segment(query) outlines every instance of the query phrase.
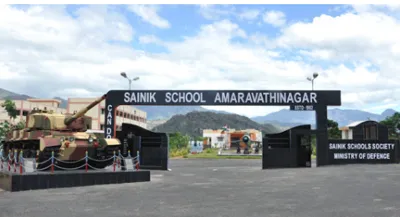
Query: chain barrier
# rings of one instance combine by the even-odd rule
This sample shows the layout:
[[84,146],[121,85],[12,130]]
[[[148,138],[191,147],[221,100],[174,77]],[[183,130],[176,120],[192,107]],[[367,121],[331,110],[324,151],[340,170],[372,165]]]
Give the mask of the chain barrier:
[[[14,150],[14,152],[9,152],[7,156],[3,156],[3,150],[0,149],[0,171],[8,170],[6,171],[11,172],[17,173],[17,168],[19,168],[19,173],[22,174],[28,170],[32,170],[33,172],[40,171],[44,171],[50,169],[52,174],[56,168],[63,170],[71,171],[80,169],[84,167],[86,172],[90,169],[97,170],[103,170],[106,168],[98,168],[90,164],[89,160],[94,162],[103,163],[108,161],[113,160],[112,166],[114,173],[117,169],[115,168],[128,170],[127,162],[131,160],[132,166],[132,170],[138,171],[140,167],[140,162],[139,151],[137,151],[136,156],[132,157],[130,152],[128,149],[128,156],[124,158],[119,149],[117,156],[114,150],[113,156],[107,159],[95,159],[88,156],[88,151],[85,152],[85,156],[81,159],[74,161],[67,161],[59,159],[54,156],[54,151],[52,151],[50,158],[46,159],[47,160],[41,162],[37,162],[38,155],[36,158],[23,158],[23,152],[21,151]],[[72,164],[81,162],[85,160],[84,164],[74,168],[70,168],[62,167],[57,164],[59,162],[67,164]],[[38,168],[39,165],[42,165],[51,161],[51,163],[43,168]],[[29,168],[25,163],[30,161],[33,165]],[[3,167],[5,162],[7,162],[7,168]]]

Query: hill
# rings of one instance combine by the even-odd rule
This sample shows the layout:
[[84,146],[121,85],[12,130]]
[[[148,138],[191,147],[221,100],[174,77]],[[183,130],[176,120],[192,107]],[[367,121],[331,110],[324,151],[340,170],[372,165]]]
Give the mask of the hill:
[[146,111],[148,120],[158,120],[162,119],[163,120],[168,119],[175,115],[179,114],[183,115],[193,111],[211,111],[216,113],[220,113],[229,114],[228,112],[207,109],[200,106],[134,106],[141,110]]
[[[22,94],[18,94],[4,89],[0,88],[0,99],[4,99],[19,100],[26,100],[29,98],[36,98],[38,97],[34,97]],[[59,97],[55,97],[52,99],[56,99],[61,101],[60,106],[60,108],[67,108],[67,100],[63,99]]]
[[169,133],[178,132],[192,136],[202,136],[202,129],[217,129],[221,128],[225,124],[231,128],[238,129],[260,129],[264,133],[270,133],[282,131],[274,126],[270,124],[260,124],[254,121],[247,117],[239,115],[233,114],[224,114],[220,113],[208,112],[193,111],[188,113],[184,115],[176,115],[171,118],[166,122],[155,127],[153,130],[159,132],[165,132]]
[[9,98],[13,100],[25,100],[29,98],[34,98],[26,95],[20,94],[18,94],[13,92],[0,88],[0,99],[4,99]]
[[[261,123],[267,122],[270,123],[279,123],[283,126],[287,126],[288,123],[292,127],[291,123],[302,124],[310,124],[315,125],[315,112],[311,111],[291,111],[287,109],[284,109],[277,112],[274,112],[264,116],[253,117],[252,120]],[[338,122],[339,126],[344,126],[356,121],[369,120],[367,119],[378,121],[382,120],[389,116],[393,115],[396,111],[392,109],[388,109],[380,114],[376,114],[364,111],[347,109],[340,109],[337,108],[333,109],[328,109],[328,118],[334,120]],[[287,123],[283,125],[282,123]]]

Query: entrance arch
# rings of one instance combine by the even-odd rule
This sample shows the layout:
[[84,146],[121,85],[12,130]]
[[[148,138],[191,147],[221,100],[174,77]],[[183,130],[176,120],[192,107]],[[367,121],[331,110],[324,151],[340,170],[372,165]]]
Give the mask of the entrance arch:
[[306,91],[302,90],[145,90],[141,91],[131,90],[110,90],[107,94],[105,108],[104,133],[107,138],[116,137],[116,127],[115,120],[116,108],[121,105],[133,105],[131,106],[143,105],[162,106],[160,105],[181,106],[275,106],[290,106],[292,110],[315,110],[316,116],[316,130],[312,133],[316,133],[316,162],[317,166],[328,165],[328,140],[327,117],[327,106],[341,106],[341,90]]

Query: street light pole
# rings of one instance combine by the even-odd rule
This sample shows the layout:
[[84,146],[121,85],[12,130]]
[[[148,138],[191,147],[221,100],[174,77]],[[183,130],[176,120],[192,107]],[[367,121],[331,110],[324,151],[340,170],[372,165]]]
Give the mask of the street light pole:
[[314,90],[314,79],[312,79],[312,90]]
[[314,74],[313,72],[313,77],[311,78],[312,77],[307,77],[307,80],[311,81],[312,85],[312,90],[314,90],[314,80],[318,77],[318,73],[316,71]]
[[139,77],[131,78],[133,79],[128,78],[127,74],[125,72],[121,72],[120,75],[125,78],[129,81],[129,90],[131,90],[131,85],[132,81],[136,81],[139,80]]

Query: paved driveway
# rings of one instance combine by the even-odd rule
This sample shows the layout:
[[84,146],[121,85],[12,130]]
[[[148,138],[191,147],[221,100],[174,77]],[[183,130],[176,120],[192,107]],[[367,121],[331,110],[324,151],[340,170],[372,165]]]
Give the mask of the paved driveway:
[[133,216],[156,217],[179,217],[184,216],[205,217],[259,217],[277,216],[288,217],[292,216],[301,217],[334,217],[339,216],[350,217],[354,216],[367,217],[389,217],[400,216],[400,165],[357,165],[296,169],[285,169],[261,170],[261,160],[235,160],[177,159],[170,162],[171,172],[163,171],[152,171],[152,181],[147,183],[135,183],[119,185],[108,185],[77,188],[45,190],[12,193],[8,192],[0,192],[0,217],[15,216],[44,217],[86,217],[90,216],[103,217]]

